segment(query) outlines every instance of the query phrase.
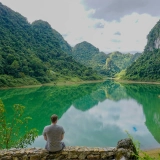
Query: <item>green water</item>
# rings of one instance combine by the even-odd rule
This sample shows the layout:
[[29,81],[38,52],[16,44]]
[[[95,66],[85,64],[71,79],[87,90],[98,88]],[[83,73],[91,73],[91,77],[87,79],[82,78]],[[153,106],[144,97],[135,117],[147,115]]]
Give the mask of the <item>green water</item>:
[[3,101],[7,109],[7,113],[10,120],[13,114],[11,106],[18,103],[26,106],[25,115],[32,117],[32,123],[28,126],[31,128],[37,128],[39,131],[39,136],[32,146],[39,147],[44,147],[45,142],[41,134],[45,125],[50,124],[50,116],[55,113],[59,116],[58,124],[63,126],[66,131],[64,141],[68,146],[97,146],[101,147],[108,146],[115,146],[119,140],[127,137],[126,130],[136,139],[140,141],[142,149],[155,148],[160,147],[160,98],[158,97],[160,94],[160,85],[138,84],[123,84],[115,83],[112,81],[107,81],[102,83],[88,84],[69,86],[45,86],[37,88],[10,89],[6,90],[0,90],[0,97]]

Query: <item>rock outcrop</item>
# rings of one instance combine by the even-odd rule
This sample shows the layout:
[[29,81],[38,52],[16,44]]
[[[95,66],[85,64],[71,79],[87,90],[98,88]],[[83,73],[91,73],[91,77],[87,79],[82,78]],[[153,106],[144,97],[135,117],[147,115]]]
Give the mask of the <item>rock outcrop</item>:
[[147,45],[145,47],[145,51],[154,51],[154,49],[159,49],[160,47],[160,29],[159,31],[160,25],[160,19],[157,23],[152,29],[147,36],[148,42],[147,40]]

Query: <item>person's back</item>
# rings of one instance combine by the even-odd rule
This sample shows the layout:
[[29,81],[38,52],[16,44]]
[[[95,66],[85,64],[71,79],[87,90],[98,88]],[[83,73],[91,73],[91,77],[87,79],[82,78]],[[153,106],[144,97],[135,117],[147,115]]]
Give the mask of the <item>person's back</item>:
[[53,152],[62,150],[65,146],[63,142],[60,141],[64,138],[63,137],[65,132],[64,131],[63,127],[60,126],[56,124],[57,122],[57,118],[56,121],[52,121],[53,119],[53,117],[57,116],[55,115],[51,116],[51,118],[52,124],[48,126],[45,127],[43,133],[44,138],[47,142],[45,148],[49,151]]

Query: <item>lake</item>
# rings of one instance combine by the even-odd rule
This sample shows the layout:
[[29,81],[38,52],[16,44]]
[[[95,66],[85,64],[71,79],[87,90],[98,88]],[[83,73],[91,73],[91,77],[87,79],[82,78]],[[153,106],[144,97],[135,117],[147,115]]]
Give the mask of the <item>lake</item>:
[[118,141],[127,137],[126,131],[133,136],[134,139],[140,141],[141,145],[141,149],[160,148],[160,97],[159,99],[160,91],[160,85],[144,84],[124,84],[116,83],[113,81],[108,80],[108,81],[99,83],[65,86],[46,86],[31,88],[23,88],[0,90],[0,96],[6,108],[9,119],[11,119],[13,114],[11,107],[15,104],[21,104],[25,106],[25,116],[30,116],[32,119],[29,124],[29,128],[37,128],[39,131],[39,136],[32,145],[35,147],[44,147],[45,142],[42,136],[43,127],[50,124],[50,116],[53,114],[57,114],[59,118],[58,124],[64,126],[65,134],[64,142],[69,146],[86,146],[107,147],[105,146],[115,147]]

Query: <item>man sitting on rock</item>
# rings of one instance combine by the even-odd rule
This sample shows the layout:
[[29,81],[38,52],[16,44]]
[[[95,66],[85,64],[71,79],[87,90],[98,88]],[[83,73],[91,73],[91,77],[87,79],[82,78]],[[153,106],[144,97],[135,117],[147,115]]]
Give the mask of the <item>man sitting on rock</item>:
[[43,134],[44,138],[47,142],[45,148],[46,149],[51,152],[55,152],[63,150],[65,146],[64,142],[61,142],[64,137],[64,135],[65,131],[64,131],[63,127],[62,127],[58,125],[57,126],[58,116],[54,114],[51,117],[51,125],[46,126],[43,131]]

